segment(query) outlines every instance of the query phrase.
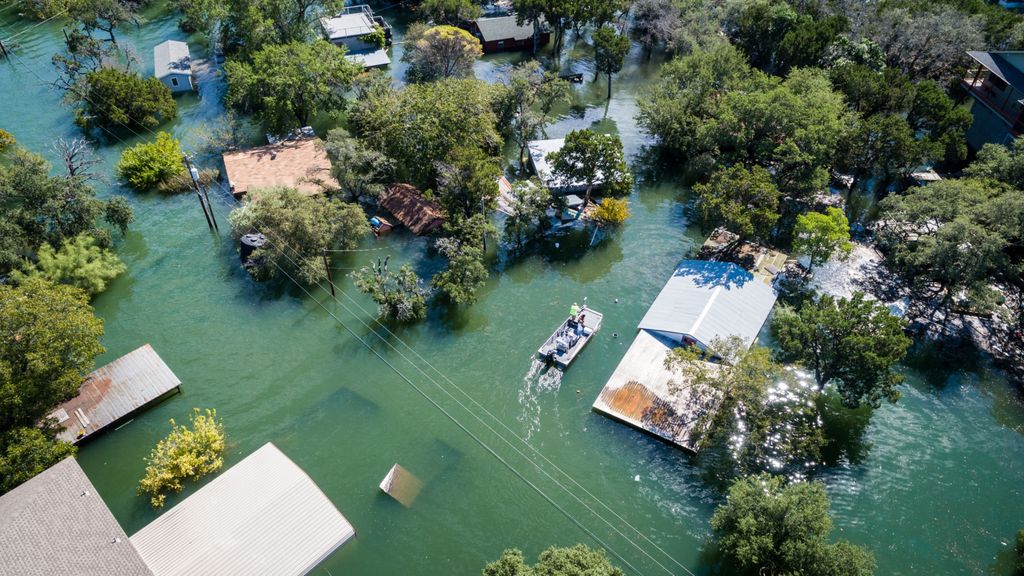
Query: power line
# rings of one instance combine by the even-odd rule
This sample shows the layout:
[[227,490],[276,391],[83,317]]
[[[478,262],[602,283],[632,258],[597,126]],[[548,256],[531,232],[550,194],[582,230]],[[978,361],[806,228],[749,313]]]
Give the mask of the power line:
[[[426,394],[402,373],[342,322],[331,311],[327,310],[333,318],[384,362],[401,377],[405,380],[463,430],[519,477],[593,538],[611,551],[615,556],[635,570],[633,566],[613,549],[609,547],[541,490],[501,457],[491,448],[483,442]],[[395,347],[389,343],[360,318],[360,322],[418,370],[443,392],[447,395],[514,450],[551,480],[585,506],[589,511],[611,527],[637,549],[667,572],[672,573],[667,568],[655,559],[641,547],[620,531],[611,523],[595,511],[587,504],[549,474],[538,464],[519,450],[506,438],[495,430],[436,381]],[[688,573],[693,574],[689,570],[616,513],[602,501],[588,491],[567,473],[545,457],[524,439],[515,434],[511,429],[456,384],[445,374],[427,361],[410,346],[399,338],[403,345],[412,352],[433,370],[444,378],[472,402],[483,410],[503,427],[575,484],[584,490],[587,494],[640,535],[663,554],[682,568]],[[312,297],[308,290],[288,274],[275,262],[274,265],[294,283],[298,286],[308,295]],[[42,82],[41,77],[18,57],[19,62],[28,69]],[[351,309],[333,297],[335,301],[358,319],[358,315],[354,314]],[[300,253],[285,242],[281,242],[282,247],[291,249],[298,257]],[[346,297],[365,313],[367,312],[346,293]],[[140,134],[124,123],[117,122],[140,137]],[[297,263],[282,250],[282,254],[294,265]],[[95,102],[83,94],[82,98],[96,106]],[[378,319],[377,323],[394,336]],[[108,130],[113,137],[122,142],[124,141]],[[143,127],[152,134],[157,134],[151,129]],[[222,190],[226,190],[222,184],[216,183]],[[317,304],[324,307],[318,299]]]

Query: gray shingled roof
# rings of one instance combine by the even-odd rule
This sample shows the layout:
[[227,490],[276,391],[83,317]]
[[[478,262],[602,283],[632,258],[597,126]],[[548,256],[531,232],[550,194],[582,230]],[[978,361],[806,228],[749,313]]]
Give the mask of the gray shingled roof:
[[58,574],[81,576],[153,576],[134,547],[74,458],[67,458],[31,479],[0,498],[0,576],[52,576]]
[[683,260],[639,324],[638,328],[673,334],[688,335],[706,346],[717,337],[739,336],[748,347],[752,344],[773,308],[777,295],[773,287],[755,278],[752,273],[733,263],[698,260]]
[[1024,73],[1009,61],[999,52],[968,51],[967,54],[991,72],[1018,90],[1024,91]]

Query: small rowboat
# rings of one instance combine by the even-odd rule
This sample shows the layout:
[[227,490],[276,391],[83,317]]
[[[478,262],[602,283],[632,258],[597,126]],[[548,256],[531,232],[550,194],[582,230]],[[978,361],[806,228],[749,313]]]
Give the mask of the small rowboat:
[[566,319],[545,342],[538,351],[539,356],[549,364],[553,364],[562,369],[567,368],[599,329],[604,315],[585,306],[580,310],[584,321],[580,323],[571,317]]

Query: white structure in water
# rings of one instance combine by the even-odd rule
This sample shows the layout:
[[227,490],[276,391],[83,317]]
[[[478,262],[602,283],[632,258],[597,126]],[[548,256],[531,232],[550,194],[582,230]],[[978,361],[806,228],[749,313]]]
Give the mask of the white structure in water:
[[[347,50],[345,57],[350,60],[361,63],[366,68],[382,67],[390,64],[390,59],[387,54],[387,47],[391,45],[392,32],[390,27],[382,17],[376,16],[367,5],[349,6],[334,16],[319,19],[327,41],[340,46],[344,46]],[[368,41],[367,35],[371,34],[379,27],[384,32],[385,46],[381,47]]]
[[188,44],[179,41],[169,40],[154,47],[154,75],[174,93],[194,91],[195,87],[191,65],[191,59]]

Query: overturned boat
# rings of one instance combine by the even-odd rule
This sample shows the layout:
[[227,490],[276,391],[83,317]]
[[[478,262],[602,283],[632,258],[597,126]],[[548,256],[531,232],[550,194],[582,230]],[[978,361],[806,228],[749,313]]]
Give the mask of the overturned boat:
[[577,315],[570,315],[546,341],[540,348],[538,352],[541,359],[562,369],[568,367],[583,348],[598,331],[602,322],[603,314],[589,308],[584,305]]

